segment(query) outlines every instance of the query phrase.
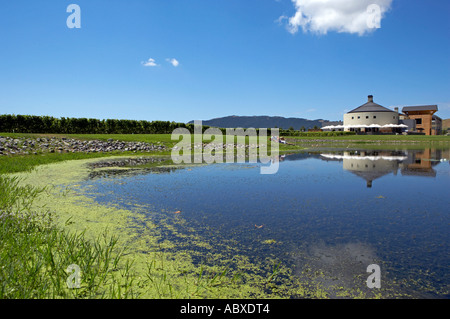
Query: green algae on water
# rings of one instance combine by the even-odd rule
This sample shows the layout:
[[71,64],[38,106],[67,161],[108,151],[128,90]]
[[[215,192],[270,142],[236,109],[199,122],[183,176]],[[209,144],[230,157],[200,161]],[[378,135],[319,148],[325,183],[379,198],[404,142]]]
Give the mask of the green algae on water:
[[[328,257],[317,262],[314,254],[309,254],[305,247],[299,247],[296,253],[302,257],[293,258],[297,263],[292,265],[282,262],[272,252],[276,250],[281,242],[276,238],[258,237],[251,250],[263,249],[268,253],[259,257],[250,254],[233,240],[204,228],[201,224],[186,220],[183,214],[175,214],[170,211],[155,211],[151,205],[131,203],[115,204],[111,203],[99,204],[95,199],[94,188],[87,187],[85,182],[93,172],[109,172],[116,167],[93,169],[91,164],[96,163],[100,159],[87,159],[40,166],[34,172],[15,174],[23,179],[22,183],[47,188],[46,192],[36,199],[35,207],[50,210],[63,228],[69,232],[83,232],[92,239],[105,232],[115,235],[118,239],[117,246],[125,248],[124,259],[120,273],[124,275],[134,274],[133,297],[140,298],[358,298],[401,297],[405,296],[396,292],[396,283],[392,279],[393,287],[383,287],[382,291],[369,291],[365,285],[364,271],[356,277],[343,281],[333,271],[348,263],[326,263]],[[118,175],[108,175],[120,184],[119,177],[128,171],[138,175],[139,167],[125,167],[117,170]],[[174,167],[161,162],[162,166],[151,165],[153,171],[168,171],[187,168],[183,166]],[[336,247],[322,247],[318,250],[328,254],[336,251]],[[148,218],[149,214],[158,218]]]
[[[265,291],[267,287],[267,278],[257,274],[257,267],[244,258],[235,257],[227,260],[220,260],[220,255],[207,257],[215,262],[206,265],[194,263],[195,254],[188,250],[177,250],[175,244],[167,240],[161,241],[161,232],[165,229],[173,232],[177,230],[169,225],[157,225],[145,218],[138,210],[143,208],[125,209],[110,205],[101,205],[85,194],[86,190],[79,187],[92,171],[87,164],[97,161],[99,159],[86,159],[39,166],[33,172],[13,174],[21,179],[21,184],[47,188],[45,192],[35,200],[34,208],[49,211],[59,226],[69,233],[83,232],[87,237],[93,240],[103,233],[115,234],[118,247],[126,248],[126,252],[123,256],[127,271],[132,271],[135,277],[133,293],[136,298],[253,298],[274,297]],[[210,248],[209,244],[194,235],[193,244],[206,250]],[[255,269],[253,275],[249,276],[248,269]]]

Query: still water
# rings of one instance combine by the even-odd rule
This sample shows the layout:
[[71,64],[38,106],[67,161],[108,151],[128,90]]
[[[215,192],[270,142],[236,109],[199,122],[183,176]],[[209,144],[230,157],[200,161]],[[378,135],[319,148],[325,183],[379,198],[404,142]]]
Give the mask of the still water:
[[[208,249],[223,255],[236,253],[245,254],[252,260],[261,260],[269,256],[282,262],[292,269],[292,276],[304,276],[306,268],[322,275],[316,278],[307,278],[326,287],[336,282],[350,289],[365,285],[364,280],[368,277],[367,266],[374,263],[380,265],[382,285],[392,287],[396,296],[449,298],[450,273],[449,268],[450,177],[449,150],[422,149],[390,151],[362,150],[341,150],[305,152],[282,156],[278,172],[272,175],[260,175],[260,164],[247,163],[217,164],[185,167],[135,170],[131,173],[94,173],[85,184],[99,203],[114,203],[128,208],[140,207],[140,213],[157,223],[183,218],[183,223],[174,223],[178,234],[195,231],[196,235],[209,242],[213,248]],[[168,231],[165,236],[181,247],[186,247],[186,239]],[[202,258],[201,248],[197,248],[199,263],[209,262]]]

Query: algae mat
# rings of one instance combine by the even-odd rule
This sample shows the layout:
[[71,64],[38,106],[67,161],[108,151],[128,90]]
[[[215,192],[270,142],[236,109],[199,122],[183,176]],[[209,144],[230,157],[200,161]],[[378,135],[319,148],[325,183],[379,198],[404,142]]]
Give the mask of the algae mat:
[[[37,198],[33,205],[34,210],[50,212],[58,226],[68,232],[84,232],[87,238],[94,240],[102,236],[113,235],[117,237],[119,247],[125,248],[122,265],[125,269],[131,265],[131,272],[134,276],[132,294],[136,298],[285,298],[294,296],[301,297],[325,297],[324,293],[316,287],[311,288],[289,279],[291,271],[275,260],[267,259],[259,263],[252,262],[245,254],[228,245],[232,252],[232,257],[209,253],[210,243],[198,236],[194,229],[190,235],[182,235],[191,247],[202,248],[202,259],[210,261],[202,265],[193,261],[199,253],[198,249],[176,249],[178,244],[164,238],[163,233],[168,231],[175,233],[176,224],[183,224],[183,216],[176,216],[175,225],[161,220],[156,224],[145,218],[145,207],[132,207],[124,209],[114,205],[102,205],[86,194],[87,190],[79,187],[93,171],[90,164],[111,158],[68,161],[60,163],[39,166],[31,172],[14,174],[22,183],[38,187],[46,187],[45,192]],[[118,156],[110,159],[118,160]]]
[[[257,236],[258,244],[251,250],[232,236],[225,236],[206,227],[201,221],[193,222],[181,210],[157,211],[156,206],[138,202],[122,203],[119,195],[117,200],[107,200],[115,194],[104,194],[105,189],[99,192],[91,183],[92,177],[101,179],[110,174],[109,183],[123,183],[122,174],[114,175],[120,171],[138,178],[148,168],[136,167],[106,167],[100,163],[110,160],[117,163],[119,157],[71,161],[38,167],[30,173],[16,174],[24,183],[39,187],[45,186],[46,190],[34,204],[36,209],[51,212],[59,226],[69,232],[83,232],[93,240],[107,233],[117,237],[119,247],[126,248],[121,265],[123,271],[117,271],[117,277],[130,272],[133,276],[132,297],[139,298],[309,298],[383,298],[412,297],[399,288],[403,283],[384,284],[381,290],[368,289],[365,284],[367,274],[363,271],[356,278],[352,271],[345,272],[342,280],[337,279],[339,269],[355,269],[377,257],[372,247],[364,243],[329,246],[318,242],[304,250],[297,246],[288,257],[297,265],[292,265],[279,256],[284,243],[271,237]],[[161,172],[185,170],[195,175],[197,168],[156,164]],[[256,233],[260,234],[266,227],[254,225]],[[357,259],[362,255],[366,256],[363,260]],[[155,164],[151,170],[155,173]]]

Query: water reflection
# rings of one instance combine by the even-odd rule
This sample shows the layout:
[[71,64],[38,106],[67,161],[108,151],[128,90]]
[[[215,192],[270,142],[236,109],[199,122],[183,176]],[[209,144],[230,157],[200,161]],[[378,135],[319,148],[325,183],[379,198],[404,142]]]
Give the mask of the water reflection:
[[402,175],[408,175],[430,177],[436,177],[436,171],[433,167],[442,161],[447,159],[443,157],[443,151],[434,149],[427,149],[423,150],[386,151],[371,150],[359,151],[345,151],[330,153],[324,153],[320,154],[321,159],[327,161],[336,161],[343,162],[343,169],[348,171],[364,179],[368,188],[372,187],[373,181],[389,174],[397,175],[399,171]]
[[163,172],[170,172],[176,169],[176,167],[162,167],[161,165],[172,163],[171,162],[169,157],[159,157],[151,156],[147,157],[141,157],[123,158],[102,160],[87,164],[91,171],[89,174],[89,179],[104,178],[124,175],[129,176],[142,174],[146,169],[150,169],[154,172],[158,171]]
[[[295,275],[299,277],[303,282],[311,282],[324,288],[329,294],[329,298],[335,298],[339,296],[335,293],[340,290],[339,287],[346,287],[347,290],[354,291],[363,290],[366,294],[370,292],[365,283],[367,265],[380,263],[380,259],[373,246],[367,243],[357,242],[353,242],[334,244],[328,244],[323,241],[319,241],[312,244],[296,256],[296,266]],[[314,274],[308,269],[315,270]]]
[[[91,168],[97,177],[84,182],[99,203],[117,203],[127,208],[135,208],[137,212],[158,225],[158,237],[173,243],[173,250],[184,249],[197,258],[195,262],[208,262],[207,253],[230,259],[239,254],[257,260],[270,257],[285,262],[302,281],[306,275],[313,282],[330,289],[346,287],[353,291],[368,289],[365,285],[367,264],[380,263],[383,270],[383,289],[390,288],[397,292],[393,282],[407,284],[410,291],[448,297],[449,271],[449,239],[448,191],[450,172],[448,162],[450,152],[433,149],[388,151],[384,150],[344,150],[332,151],[310,151],[280,156],[280,169],[275,175],[260,175],[259,164],[246,163],[182,166],[168,166],[163,162],[128,162],[112,174],[111,167],[118,163],[100,164]],[[194,235],[196,240],[186,240]]]
[[[425,149],[421,150],[403,150],[397,151],[385,150],[357,150],[351,151],[345,150],[319,153],[315,152],[305,152],[280,155],[279,162],[288,161],[297,161],[315,158],[325,161],[334,161],[343,163],[343,169],[365,180],[368,188],[372,187],[373,181],[387,175],[391,174],[396,175],[400,172],[401,176],[413,176],[436,177],[436,171],[434,168],[437,164],[443,161],[448,161],[450,157],[450,150],[430,149]],[[170,157],[140,157],[138,158],[126,158],[111,160],[104,160],[89,164],[91,171],[89,178],[94,178],[138,175],[146,172],[159,173],[170,173],[176,170],[183,169],[186,167],[173,165]]]

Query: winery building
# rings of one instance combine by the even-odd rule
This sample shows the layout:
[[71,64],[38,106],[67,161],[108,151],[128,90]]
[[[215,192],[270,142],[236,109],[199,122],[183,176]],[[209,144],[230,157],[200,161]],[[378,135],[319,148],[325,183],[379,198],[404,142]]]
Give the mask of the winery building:
[[373,95],[368,95],[368,102],[358,107],[344,115],[344,126],[348,126],[344,129],[347,131],[353,131],[367,133],[374,133],[381,132],[388,133],[401,131],[402,125],[399,125],[399,113],[378,104],[374,102]]
[[427,135],[438,135],[442,133],[442,119],[434,114],[438,111],[437,105],[428,105],[424,106],[416,106],[404,107],[402,110],[408,120],[409,119],[414,120],[416,128],[416,130]]
[[402,113],[396,108],[392,110],[374,102],[374,97],[370,94],[366,103],[352,110],[344,115],[343,125],[328,125],[321,128],[325,131],[352,131],[361,134],[413,134],[436,135],[441,134],[442,130],[442,119],[435,115],[438,109],[437,105],[419,106],[407,106],[402,109]]

